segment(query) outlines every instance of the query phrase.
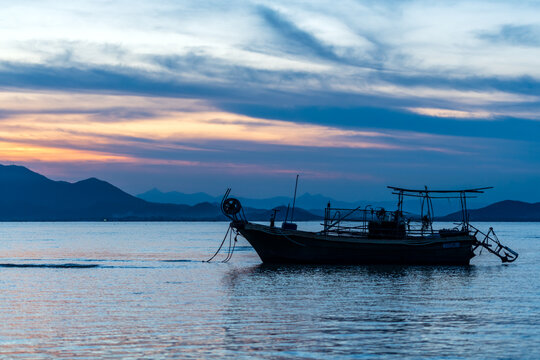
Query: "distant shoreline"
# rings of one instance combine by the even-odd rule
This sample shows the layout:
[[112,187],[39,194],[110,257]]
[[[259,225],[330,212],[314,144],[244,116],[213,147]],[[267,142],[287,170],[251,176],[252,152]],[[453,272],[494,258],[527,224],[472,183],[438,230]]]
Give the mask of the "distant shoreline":
[[[0,164],[0,222],[102,222],[106,221],[115,222],[216,222],[227,221],[221,210],[219,203],[206,201],[194,205],[151,202],[131,195],[109,183],[95,178],[91,178],[73,183],[52,180],[25,167],[13,165],[5,166]],[[478,209],[469,209],[470,222],[540,222],[540,203],[530,203],[512,200],[503,200]],[[329,200],[321,195],[316,196],[304,195],[305,207],[296,205],[294,213],[294,222],[315,221],[322,221],[324,208]],[[254,200],[247,199],[243,207],[246,218],[252,221],[268,222],[274,211],[278,211],[276,221],[280,223],[288,212],[288,206],[282,205],[271,204],[251,203],[258,206],[245,206]],[[438,221],[459,222],[463,214],[459,211],[434,218]],[[278,204],[287,204],[288,198],[279,198]],[[345,209],[355,205],[343,203]],[[316,207],[315,201],[320,207]]]
[[[113,220],[44,220],[0,220],[0,223],[80,223],[84,222],[91,223],[127,223],[144,222],[167,223],[175,222],[176,223],[216,223],[218,222],[229,223],[229,220],[220,220],[198,219],[176,220],[147,220],[143,219],[131,220],[121,220],[117,219]],[[507,223],[540,223],[540,220],[471,220],[470,223],[498,223],[502,222]],[[312,220],[304,220],[294,221],[294,223],[304,223],[321,221],[321,219],[314,219]],[[444,220],[435,220],[435,222],[444,223],[456,223],[456,221]],[[269,222],[266,220],[252,220],[252,222]]]

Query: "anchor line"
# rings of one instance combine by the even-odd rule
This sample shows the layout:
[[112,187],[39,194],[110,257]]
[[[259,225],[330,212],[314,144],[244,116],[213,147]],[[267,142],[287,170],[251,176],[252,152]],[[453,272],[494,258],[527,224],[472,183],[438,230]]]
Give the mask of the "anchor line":
[[[234,252],[237,240],[238,234],[238,233],[230,224],[223,239],[219,247],[215,253],[207,260],[203,261],[208,263],[212,261],[221,251],[228,237],[229,241],[226,258],[220,262],[225,263],[226,263],[231,260],[232,257]],[[232,236],[234,232],[235,234],[234,240],[233,242]]]
[[210,262],[218,255],[226,240],[230,230],[231,230],[231,226],[229,224],[229,226],[223,240],[220,245],[219,247],[212,257],[211,257],[207,260],[202,262]]
[[[229,235],[229,247],[227,256],[222,262],[222,263],[226,263],[230,261],[233,255],[237,241],[238,233],[237,233],[234,228],[233,231],[231,231]],[[234,231],[235,235],[234,240],[232,239],[232,235]],[[232,247],[231,245],[232,242]]]

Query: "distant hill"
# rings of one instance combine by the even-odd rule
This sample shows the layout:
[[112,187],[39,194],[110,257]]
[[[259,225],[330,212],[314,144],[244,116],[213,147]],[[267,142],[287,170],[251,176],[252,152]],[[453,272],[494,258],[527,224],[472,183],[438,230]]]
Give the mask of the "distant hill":
[[[88,179],[73,183],[51,180],[22,166],[0,166],[0,221],[66,221],[137,220],[180,220],[193,221],[206,220],[210,221],[226,220],[219,208],[220,197],[213,197],[205,193],[189,194],[177,193],[192,202],[203,200],[193,204],[155,203],[133,196],[106,182],[95,178]],[[470,221],[540,221],[540,203],[534,203],[506,200],[470,211]],[[274,207],[280,206],[277,220],[281,221],[286,213],[286,205],[292,201],[285,196],[265,199],[241,199],[247,219],[255,221],[268,221]],[[295,221],[320,220],[322,213],[303,210],[312,206],[322,210],[329,200],[333,206],[356,207],[358,203],[341,202],[319,195],[304,194],[296,200],[298,206],[295,210]],[[460,220],[461,212],[455,212],[437,219],[444,221],[453,221]],[[374,202],[373,206],[384,206],[388,209],[392,209],[392,202]],[[144,194],[155,196],[168,195],[155,189]],[[258,207],[252,204],[267,205]]]
[[[245,209],[247,219],[259,219],[265,221],[269,220],[274,210],[265,210],[250,208]],[[322,220],[323,216],[318,215],[300,208],[296,208],[294,212],[294,221],[299,221]],[[287,206],[281,206],[276,208],[278,211],[276,215],[276,221],[283,221],[287,212]],[[290,220],[291,213],[289,211],[289,222]]]
[[[162,192],[155,188],[154,188],[146,192],[136,196],[140,198],[149,201],[159,203],[185,204],[192,205],[202,202],[220,203],[223,196],[212,196],[206,193],[201,192],[188,194],[176,191],[166,192]],[[269,198],[257,199],[238,197],[238,198],[244,206],[256,208],[269,209],[281,206],[285,206],[290,203],[292,203],[292,198],[282,196]],[[315,208],[320,206],[325,202],[323,201],[318,203],[316,202],[310,201],[311,194],[305,194],[297,198],[297,203],[302,202],[304,208]]]
[[51,180],[24,167],[18,166],[0,166],[0,221],[21,220],[25,221],[38,220],[90,220],[142,218],[168,218],[183,217],[189,206],[157,204],[150,203],[132,196],[106,182],[93,178],[73,183]]
[[[201,192],[189,194],[175,191],[167,192],[163,192],[155,188],[136,196],[150,202],[194,205],[201,202],[221,203],[222,196],[212,196],[206,193]],[[323,211],[329,201],[334,207],[349,208],[355,208],[362,203],[368,203],[364,201],[341,201],[319,194],[304,193],[296,198],[296,204],[302,208],[307,209],[315,209]],[[258,199],[242,197],[237,197],[244,206],[263,209],[271,209],[280,206],[286,206],[293,203],[292,197],[280,196],[276,197],[264,198]],[[387,201],[385,202],[376,202],[371,205],[376,206],[381,206],[389,208],[395,207],[396,201]]]
[[[477,209],[469,210],[470,217],[470,221],[534,221],[532,222],[540,221],[540,203],[531,203],[509,200],[505,200]],[[438,220],[447,221],[457,221],[461,220],[461,212],[456,212],[440,218]]]
[[[397,200],[383,201],[367,201],[363,200],[353,201],[347,201],[337,200],[330,197],[319,194],[304,193],[296,199],[296,206],[319,216],[323,216],[325,208],[330,201],[332,207],[353,209],[359,206],[364,207],[369,204],[374,208],[382,207],[388,210],[395,210],[397,205]],[[201,202],[220,203],[223,196],[213,196],[203,192],[189,194],[176,191],[166,192],[165,193],[155,188],[136,196],[150,202],[176,204],[194,205]],[[259,209],[270,209],[281,206],[286,206],[293,203],[292,197],[281,196],[257,199],[242,197],[238,197],[244,207],[249,207]],[[447,201],[434,201],[436,214],[446,214],[457,209],[460,204],[457,202],[451,203]],[[420,212],[420,203],[416,200],[406,200],[404,203],[404,209],[415,214]]]
[[[153,203],[133,196],[106,182],[93,178],[73,183],[51,180],[24,167],[12,165],[8,166],[0,165],[0,221],[101,221],[105,219],[112,220],[226,220],[219,208],[218,204],[207,202],[202,202],[194,205]],[[253,220],[269,220],[271,211],[245,208],[246,216]],[[311,220],[319,217],[297,208],[295,218],[299,220]]]
[[190,205],[194,205],[205,202],[212,203],[221,203],[221,197],[215,197],[203,192],[188,194],[174,191],[170,192],[162,192],[156,188],[154,188],[146,192],[136,196],[139,198],[151,202],[160,203],[179,204]]

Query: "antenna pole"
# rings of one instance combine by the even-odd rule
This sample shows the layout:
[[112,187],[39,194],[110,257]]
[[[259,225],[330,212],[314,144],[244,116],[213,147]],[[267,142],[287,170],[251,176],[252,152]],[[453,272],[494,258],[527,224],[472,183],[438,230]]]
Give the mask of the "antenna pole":
[[290,202],[287,207],[287,209],[285,219],[285,223],[287,223],[290,206]]
[[295,189],[294,193],[293,204],[291,214],[291,222],[293,221],[295,205],[296,196],[297,194],[297,190],[299,174],[297,174],[296,178]]

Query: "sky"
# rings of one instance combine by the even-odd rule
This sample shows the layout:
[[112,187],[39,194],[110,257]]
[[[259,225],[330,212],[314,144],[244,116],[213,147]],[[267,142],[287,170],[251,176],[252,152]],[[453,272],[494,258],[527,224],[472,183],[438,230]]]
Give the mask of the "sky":
[[135,195],[154,187],[167,191],[222,193],[228,187],[241,196],[262,197],[291,194],[296,174],[300,174],[300,192],[320,193],[343,200],[372,200],[389,198],[388,186],[447,188],[495,186],[486,199],[540,201],[540,1],[475,1],[206,1],[0,1],[0,163],[24,165],[55,180],[77,181],[91,176],[106,180]]

